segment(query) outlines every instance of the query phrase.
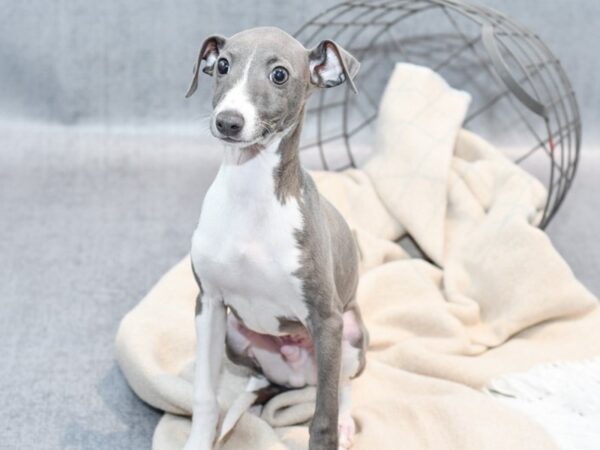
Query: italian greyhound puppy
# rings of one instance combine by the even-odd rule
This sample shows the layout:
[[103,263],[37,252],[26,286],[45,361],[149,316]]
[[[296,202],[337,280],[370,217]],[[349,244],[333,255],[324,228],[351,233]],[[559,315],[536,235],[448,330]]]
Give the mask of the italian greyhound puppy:
[[214,444],[219,413],[216,394],[221,362],[225,350],[233,362],[251,367],[275,385],[288,388],[316,385],[316,410],[310,425],[309,450],[348,449],[355,430],[351,415],[350,380],[363,371],[368,337],[356,300],[358,276],[358,256],[353,235],[339,212],[319,194],[312,178],[300,165],[298,146],[307,98],[315,89],[334,87],[347,81],[355,91],[353,79],[359,68],[357,60],[333,41],[325,40],[310,51],[285,32],[271,27],[250,29],[228,38],[213,35],[205,40],[200,51],[188,97],[196,91],[201,64],[203,72],[214,77],[213,109],[210,126],[212,134],[224,143],[224,157],[221,167],[204,200],[198,225],[193,235],[191,254],[193,268],[200,291],[197,299],[195,320],[197,341],[192,427],[185,450],[209,450]]

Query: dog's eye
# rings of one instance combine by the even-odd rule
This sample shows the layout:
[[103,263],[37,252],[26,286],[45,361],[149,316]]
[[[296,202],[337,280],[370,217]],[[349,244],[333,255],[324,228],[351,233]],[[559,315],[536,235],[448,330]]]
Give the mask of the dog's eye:
[[217,67],[219,74],[223,75],[228,73],[229,69],[229,62],[224,58],[220,58],[217,63]]
[[278,85],[284,84],[288,79],[289,75],[287,70],[285,68],[281,67],[276,67],[271,73],[270,77],[272,82]]

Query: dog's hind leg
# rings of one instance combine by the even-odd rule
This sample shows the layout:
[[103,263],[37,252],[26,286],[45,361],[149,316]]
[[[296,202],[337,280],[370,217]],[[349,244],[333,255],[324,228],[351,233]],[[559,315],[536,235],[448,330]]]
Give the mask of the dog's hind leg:
[[360,311],[356,308],[351,308],[343,314],[342,355],[339,398],[339,413],[338,420],[339,450],[346,450],[351,448],[355,432],[355,423],[351,415],[352,404],[351,391],[351,379],[359,375],[365,367],[366,359],[366,349],[368,342],[368,335],[361,318]]
[[346,379],[347,380],[341,380],[339,398],[339,409],[338,428],[339,450],[346,450],[351,448],[355,432],[355,423],[351,415],[351,409],[352,405],[351,396],[351,387],[350,380]]

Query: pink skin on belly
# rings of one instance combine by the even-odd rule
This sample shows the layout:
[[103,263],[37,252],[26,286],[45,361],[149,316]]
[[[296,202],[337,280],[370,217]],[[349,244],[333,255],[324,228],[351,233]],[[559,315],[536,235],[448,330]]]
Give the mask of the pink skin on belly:
[[276,353],[280,353],[287,362],[298,362],[304,352],[300,352],[303,349],[311,353],[314,353],[314,346],[307,331],[292,335],[276,336],[258,333],[247,328],[244,324],[235,319],[235,325],[238,330],[249,342],[251,348],[259,348]]
[[[248,341],[250,348],[259,348],[281,354],[285,360],[291,363],[299,362],[300,359],[304,359],[309,354],[314,355],[314,345],[307,330],[297,333],[289,335],[277,336],[259,333],[249,329],[237,319],[232,317],[232,323],[237,329]],[[347,341],[353,343],[360,339],[361,333],[355,315],[351,310],[343,314],[343,341]]]

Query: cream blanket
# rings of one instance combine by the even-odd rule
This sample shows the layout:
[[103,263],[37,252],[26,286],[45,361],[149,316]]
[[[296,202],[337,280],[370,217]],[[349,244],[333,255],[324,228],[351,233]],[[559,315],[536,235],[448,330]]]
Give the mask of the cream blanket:
[[[361,279],[357,296],[371,337],[366,372],[353,383],[353,414],[359,427],[354,446],[357,450],[410,449],[553,449],[557,445],[542,427],[519,412],[479,390],[499,375],[526,370],[539,363],[588,358],[600,355],[600,312],[596,299],[576,280],[545,234],[535,226],[545,202],[545,190],[538,182],[473,133],[460,129],[470,100],[467,94],[451,89],[438,75],[424,68],[399,63],[393,73],[382,99],[374,154],[362,170],[350,170],[343,173],[312,173],[320,190],[341,211],[357,235],[361,257]],[[192,393],[191,377],[194,351],[194,302],[197,290],[187,258],[167,273],[141,302],[123,319],[117,337],[117,356],[122,369],[135,392],[148,403],[166,412],[154,433],[155,450],[181,449],[189,429]],[[221,445],[225,449],[306,449],[308,432],[305,425],[313,410],[314,388],[285,392],[268,403],[260,416],[247,411]],[[220,402],[226,410],[244,390],[248,374],[227,363],[221,385]],[[430,259],[411,258],[395,241],[407,232]]]

